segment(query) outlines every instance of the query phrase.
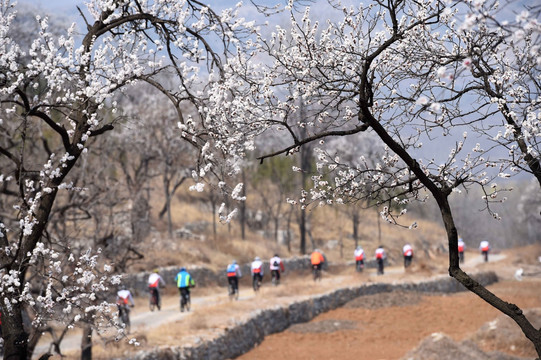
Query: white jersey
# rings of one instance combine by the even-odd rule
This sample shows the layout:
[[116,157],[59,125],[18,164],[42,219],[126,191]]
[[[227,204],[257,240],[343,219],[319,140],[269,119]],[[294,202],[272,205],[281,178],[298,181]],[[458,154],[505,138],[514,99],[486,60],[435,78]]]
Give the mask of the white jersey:
[[271,271],[274,270],[280,270],[281,266],[280,265],[282,261],[283,260],[279,259],[281,258],[276,256],[270,259],[269,268]]
[[121,290],[117,292],[117,302],[121,302],[121,303],[134,305],[134,301],[131,292],[128,290]]
[[482,251],[488,251],[489,249],[489,242],[487,241],[481,241],[479,248]]
[[406,244],[403,248],[403,255],[406,256],[412,256],[413,254],[413,250],[411,246],[412,245]]
[[154,287],[156,288],[160,286],[165,286],[165,283],[163,279],[159,274],[155,273],[151,273],[149,276],[148,281],[148,286],[150,287]]
[[375,252],[375,255],[376,259],[385,259],[386,257],[386,256],[385,252],[383,248],[377,248]]
[[357,248],[356,250],[355,248],[354,254],[355,260],[363,260],[364,258],[364,250],[361,248]]
[[262,277],[264,273],[262,261],[258,260],[254,261],[253,261],[251,265],[251,273],[252,275],[256,273],[260,274]]

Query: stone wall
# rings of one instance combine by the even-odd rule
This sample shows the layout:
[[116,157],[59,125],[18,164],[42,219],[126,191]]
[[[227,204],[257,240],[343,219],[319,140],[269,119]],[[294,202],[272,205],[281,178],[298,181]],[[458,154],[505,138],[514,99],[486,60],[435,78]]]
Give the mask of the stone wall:
[[[267,335],[283,331],[291,325],[309,321],[319,314],[339,307],[360,296],[399,290],[452,293],[467,290],[458,281],[445,275],[431,280],[399,284],[389,284],[375,283],[341,289],[301,301],[295,302],[287,306],[255,311],[250,318],[211,340],[192,345],[160,347],[149,351],[140,351],[130,359],[137,360],[152,360],[156,359],[188,360],[203,359],[214,360],[235,358],[250,350],[262,341]],[[484,272],[471,276],[484,286],[494,283],[498,280],[495,272]]]

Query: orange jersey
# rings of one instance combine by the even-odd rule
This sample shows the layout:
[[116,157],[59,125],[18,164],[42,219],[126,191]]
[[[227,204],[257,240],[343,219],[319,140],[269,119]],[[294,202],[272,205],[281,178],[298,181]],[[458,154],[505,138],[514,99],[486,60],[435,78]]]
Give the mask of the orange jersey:
[[313,252],[311,255],[311,263],[312,265],[316,265],[320,264],[324,262],[324,258],[322,254],[318,252]]

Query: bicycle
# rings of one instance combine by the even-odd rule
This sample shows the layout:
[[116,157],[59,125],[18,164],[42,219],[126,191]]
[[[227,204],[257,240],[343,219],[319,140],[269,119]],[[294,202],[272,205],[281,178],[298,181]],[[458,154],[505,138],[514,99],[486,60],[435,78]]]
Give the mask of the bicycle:
[[159,312],[161,309],[161,299],[159,299],[158,289],[156,288],[150,288],[149,307],[149,308],[151,312],[155,309],[157,308]]
[[275,286],[279,285],[280,281],[279,276],[279,270],[272,270],[271,273],[272,279],[271,281],[274,286]]
[[190,310],[190,308],[191,302],[189,289],[187,289],[183,291],[181,289],[180,304],[180,309],[183,313],[185,308],[188,313]]
[[358,272],[362,272],[364,268],[364,265],[362,261],[357,261],[356,264],[356,271]]
[[229,284],[229,296],[230,300],[234,300],[232,299],[238,300],[239,296],[238,288],[236,288],[231,284]]
[[259,276],[255,275],[253,278],[253,288],[256,293],[259,291],[261,284],[261,276]]
[[322,276],[320,266],[318,265],[313,265],[313,275],[314,281],[321,280]]
[[129,315],[130,310],[127,304],[118,304],[118,309],[119,313],[118,315],[120,323],[120,324],[128,335],[130,332],[130,327],[131,327]]
[[382,259],[376,259],[377,263],[377,275],[383,275],[384,273],[384,260]]

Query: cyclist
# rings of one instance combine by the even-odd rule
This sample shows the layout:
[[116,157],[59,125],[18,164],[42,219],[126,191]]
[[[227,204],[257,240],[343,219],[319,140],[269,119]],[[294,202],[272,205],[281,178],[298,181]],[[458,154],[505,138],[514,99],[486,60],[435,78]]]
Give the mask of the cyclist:
[[129,325],[130,327],[129,318],[129,311],[130,313],[129,307],[133,307],[135,306],[134,302],[133,297],[130,291],[125,288],[125,286],[121,286],[117,294],[116,302],[118,310],[118,316],[123,322],[129,333]]
[[238,294],[238,280],[242,277],[242,273],[241,272],[240,267],[237,263],[236,260],[233,260],[232,263],[227,266],[227,276],[229,285],[231,289],[232,290],[230,295]]
[[253,283],[254,292],[255,291],[257,291],[259,286],[262,281],[264,274],[263,264],[260,258],[259,257],[255,257],[255,258],[251,265],[251,272]]
[[411,265],[412,260],[413,256],[413,251],[412,246],[408,243],[404,245],[403,249],[404,263],[404,267],[406,268]]
[[191,276],[187,271],[185,267],[181,267],[179,272],[175,277],[175,281],[179,290],[180,294],[181,303],[180,304],[180,311],[183,312],[185,307],[188,312],[190,308],[189,302],[190,304],[190,288],[195,287],[195,282]]
[[377,274],[379,275],[383,275],[384,273],[384,261],[386,258],[386,254],[382,245],[381,245],[376,249],[375,254],[375,256],[377,264]]
[[480,249],[485,262],[488,262],[488,254],[490,250],[489,242],[485,240],[481,241],[479,248]]
[[360,272],[363,270],[364,266],[364,251],[361,246],[357,246],[357,247],[354,252],[354,254],[356,265],[356,270]]
[[466,247],[466,246],[462,238],[460,237],[458,240],[458,245],[459,259],[460,263],[464,263],[464,251]]
[[285,268],[283,262],[280,257],[276,253],[270,260],[269,264],[269,268],[271,273],[272,279],[276,280],[273,284],[278,285],[280,281],[280,273],[285,271]]
[[314,271],[320,274],[324,263],[325,263],[325,259],[323,255],[319,249],[316,249],[312,252],[311,257],[311,261],[312,267]]
[[158,310],[160,310],[161,305],[159,287],[165,287],[165,282],[161,276],[159,275],[159,271],[160,270],[156,269],[149,275],[148,282],[149,292],[152,300],[153,295],[155,297]]

